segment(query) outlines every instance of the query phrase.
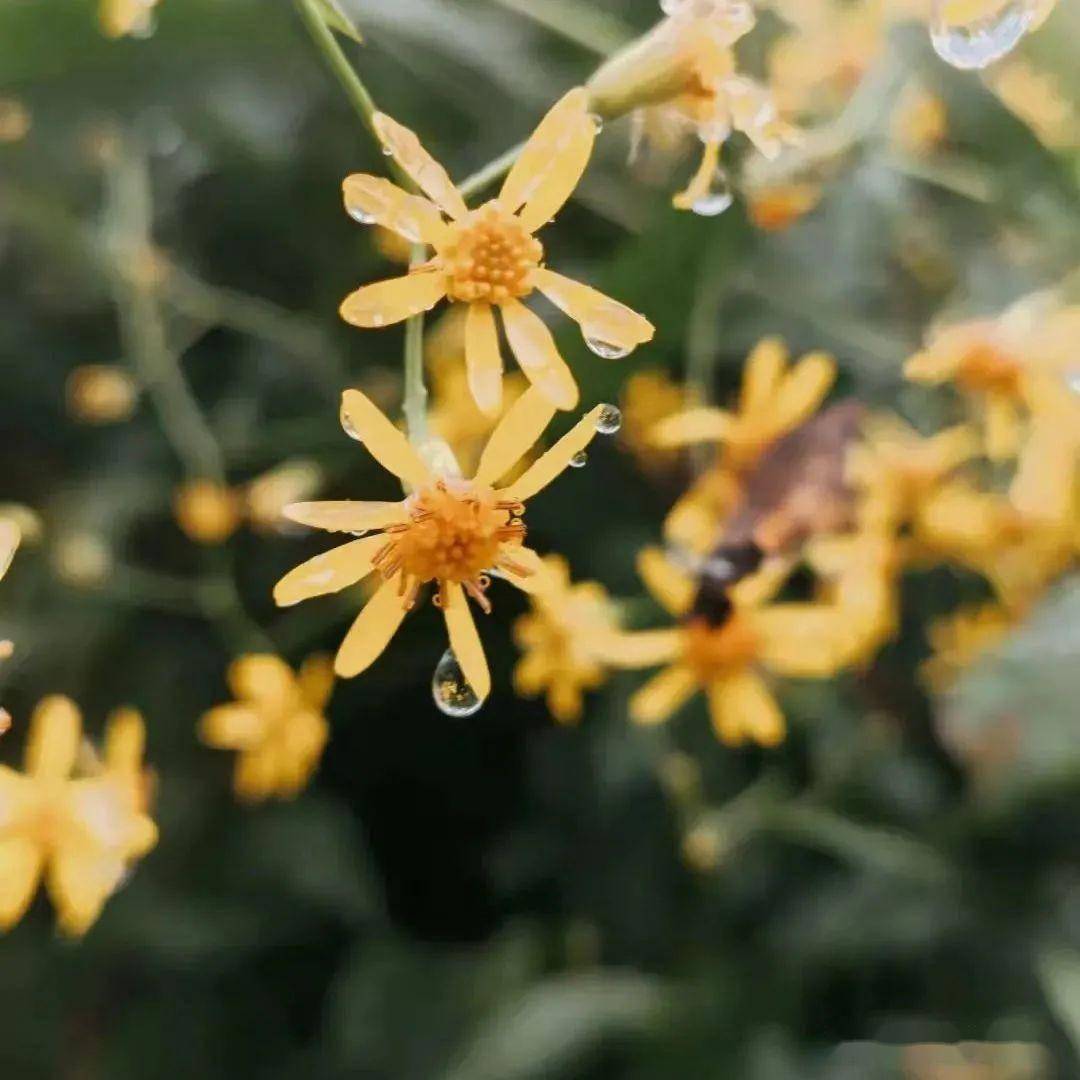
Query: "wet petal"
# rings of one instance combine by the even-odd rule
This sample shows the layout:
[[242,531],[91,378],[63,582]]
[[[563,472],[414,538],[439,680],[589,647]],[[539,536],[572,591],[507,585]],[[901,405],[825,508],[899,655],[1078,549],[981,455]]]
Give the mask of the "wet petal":
[[578,400],[578,389],[572,373],[558,351],[550,331],[538,316],[515,299],[500,305],[508,340],[522,370],[529,380],[557,407],[564,410],[574,408]]
[[789,354],[782,338],[768,337],[759,342],[747,359],[743,375],[739,406],[740,413],[744,415],[757,413],[769,407],[777,391]]
[[783,740],[786,727],[783,715],[774,697],[760,676],[749,669],[731,674],[713,683],[708,689],[710,717],[717,737],[726,744],[734,746],[742,744],[747,737],[764,746],[776,746]]
[[647,319],[630,308],[588,286],[544,268],[533,271],[532,279],[536,287],[561,310],[580,325],[583,334],[586,338],[605,343],[627,351],[652,339],[656,330]]
[[709,407],[700,407],[687,410],[665,419],[652,428],[651,439],[659,447],[678,447],[701,442],[722,441],[730,433],[733,423],[732,415],[723,409]]
[[556,409],[539,389],[530,386],[512,403],[491,434],[481,456],[474,479],[479,484],[493,484],[510,471],[535,444],[554,416]]
[[376,534],[337,547],[312,558],[288,573],[275,586],[273,594],[277,606],[289,606],[310,598],[340,591],[362,580],[373,571],[372,557],[388,542],[382,534]]
[[26,750],[26,771],[42,777],[65,779],[69,776],[76,758],[81,729],[81,718],[78,709],[70,699],[59,695],[53,695],[42,700],[33,713],[28,744]]
[[350,678],[362,672],[379,657],[400,625],[406,613],[406,609],[398,592],[398,581],[392,578],[383,583],[368,602],[352,625],[340,647],[335,660],[335,671],[340,677]]
[[362,328],[378,328],[394,324],[432,308],[446,295],[445,277],[440,271],[418,271],[407,275],[364,286],[350,294],[341,304],[339,313],[346,322]]
[[469,389],[479,409],[488,416],[497,415],[502,403],[502,360],[494,314],[490,305],[485,303],[471,303],[468,309],[465,333],[465,356]]
[[500,492],[502,497],[524,502],[536,494],[560,475],[570,464],[571,460],[585,449],[597,433],[596,425],[605,406],[598,405],[585,415],[568,432],[526,469],[520,477]]
[[286,662],[274,654],[249,654],[238,658],[230,665],[227,678],[232,692],[237,699],[277,706],[283,704],[295,696],[297,688],[293,671]]
[[649,592],[669,614],[679,617],[687,613],[692,605],[696,591],[696,585],[692,577],[675,565],[662,549],[655,547],[647,547],[639,552],[637,560],[637,570]]
[[249,705],[234,702],[216,707],[205,713],[199,720],[198,733],[200,740],[207,745],[221,749],[246,749],[260,744],[266,736],[267,727],[265,718]]
[[444,168],[424,149],[415,133],[395,121],[385,113],[377,113],[373,119],[378,136],[402,169],[406,172],[419,188],[451,217],[457,219],[464,217],[468,211],[463,199]]
[[651,725],[663,722],[680,709],[698,687],[697,680],[689,668],[679,665],[673,665],[664,669],[647,681],[630,699],[629,706],[631,719],[640,724]]
[[365,174],[355,174],[347,177],[342,184],[346,210],[354,217],[361,216],[371,222],[389,228],[411,242],[423,242],[433,246],[441,242],[446,235],[447,227],[438,208],[425,198],[407,193],[386,179]]
[[343,500],[294,503],[283,508],[282,515],[293,522],[333,532],[361,532],[377,529],[405,521],[408,515],[403,502],[356,501]]
[[414,487],[420,486],[432,479],[430,471],[407,439],[371,401],[358,390],[347,390],[342,395],[341,416],[343,424],[353,437],[359,440],[385,469]]
[[29,906],[38,885],[42,868],[43,856],[39,847],[29,839],[22,837],[0,840],[0,929],[8,929],[19,921]]
[[443,610],[451,648],[465,678],[481,702],[490,695],[491,679],[483,647],[472,614],[460,585],[448,582],[445,592],[447,602]]
[[499,200],[510,213],[522,207],[521,218],[531,232],[546,224],[564,204],[577,185],[590,157],[596,129],[588,113],[588,93],[579,86],[565,94],[540,122],[512,167],[500,191]]

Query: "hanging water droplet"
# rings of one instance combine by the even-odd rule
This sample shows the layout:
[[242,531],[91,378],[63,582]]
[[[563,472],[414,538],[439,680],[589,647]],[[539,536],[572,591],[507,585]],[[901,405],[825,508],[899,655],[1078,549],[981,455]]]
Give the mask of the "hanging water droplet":
[[360,208],[355,206],[349,206],[346,211],[352,219],[363,225],[372,225],[376,223],[376,219],[374,215],[366,212]]
[[720,215],[732,206],[734,198],[727,172],[722,168],[718,168],[715,172],[710,183],[708,190],[694,200],[691,206],[692,212],[700,216],[713,217]]
[[594,426],[599,434],[609,435],[617,433],[622,425],[622,415],[620,410],[617,406],[610,404],[603,404]]
[[360,442],[361,436],[351,421],[343,407],[339,415],[341,425],[345,433],[351,438]]
[[598,134],[602,131],[604,124],[604,118],[597,113],[590,113],[589,118],[597,134]]
[[586,333],[584,339],[587,346],[593,353],[605,359],[620,359],[626,357],[632,350],[631,348],[609,342],[595,336],[591,336]]
[[582,468],[588,463],[588,457],[585,451],[579,451],[570,459],[569,464],[571,468]]
[[382,150],[383,155],[388,157],[393,156],[393,150],[388,146],[383,145]]
[[668,16],[675,16],[682,6],[683,0],[660,0],[660,7],[662,12]]
[[455,718],[464,718],[474,715],[483,704],[467,681],[452,650],[447,649],[436,666],[432,682],[432,693],[435,704],[445,715]]
[[981,15],[959,19],[955,16],[956,0],[934,0],[930,24],[930,34],[932,45],[940,57],[952,66],[962,69],[982,69],[1004,56],[1014,48],[1030,27],[1036,12],[1036,4],[1031,0],[988,0]]

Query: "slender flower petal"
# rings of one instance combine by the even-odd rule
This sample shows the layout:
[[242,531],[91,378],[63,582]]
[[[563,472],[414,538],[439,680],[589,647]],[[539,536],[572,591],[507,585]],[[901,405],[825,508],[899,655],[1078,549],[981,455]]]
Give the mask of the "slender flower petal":
[[568,316],[578,322],[586,338],[614,346],[621,350],[629,350],[652,339],[656,330],[645,317],[591,287],[544,268],[540,268],[533,272],[533,280],[537,288]]
[[378,589],[362,610],[345,637],[335,659],[335,671],[340,677],[349,678],[362,672],[381,655],[406,614],[406,607],[402,604],[395,581],[387,580]]
[[568,367],[558,351],[550,331],[541,319],[518,301],[510,300],[500,305],[509,342],[522,370],[530,381],[541,390],[560,409],[568,410],[575,407],[579,397],[577,385]]
[[418,186],[428,196],[452,218],[459,219],[465,216],[468,211],[464,201],[445,170],[423,147],[415,133],[383,113],[377,113],[374,118],[376,131],[385,148],[389,150],[398,164]]
[[474,400],[481,411],[490,416],[497,414],[502,404],[502,380],[503,366],[495,319],[490,303],[474,302],[469,305],[465,333],[465,354],[468,382]]
[[836,378],[836,363],[828,354],[818,352],[809,354],[800,360],[782,381],[772,405],[775,426],[780,430],[787,430],[798,425],[816,409]]
[[228,682],[231,691],[236,698],[259,703],[278,701],[288,697],[294,689],[294,677],[291,668],[280,658],[271,654],[248,654],[237,659],[230,666],[228,673]]
[[39,882],[44,861],[44,855],[40,847],[29,837],[16,836],[0,841],[0,929],[8,929],[20,920],[30,904]]
[[613,632],[599,635],[594,644],[594,651],[603,662],[613,667],[632,669],[651,666],[667,662],[675,658],[681,650],[682,634],[678,627],[632,632]]
[[529,388],[515,400],[493,431],[481,455],[474,479],[478,484],[493,484],[508,473],[535,444],[557,411],[544,394],[535,388]]
[[295,568],[283,577],[274,588],[274,601],[279,606],[290,606],[312,597],[334,593],[357,583],[369,575],[374,569],[373,559],[385,542],[384,535],[378,534],[347,543],[316,556]]
[[10,566],[21,537],[20,531],[13,521],[0,519],[0,578],[2,578]]
[[736,746],[745,742],[748,738],[764,746],[774,746],[783,741],[786,727],[783,715],[775,699],[760,676],[752,671],[737,671],[719,678],[708,687],[708,696],[710,716],[717,737],[727,745]]
[[433,271],[418,271],[407,275],[364,286],[350,294],[340,306],[341,318],[352,324],[366,329],[388,326],[430,309],[446,295],[445,278],[443,274]]
[[447,227],[438,208],[426,198],[410,194],[384,178],[363,174],[352,174],[343,181],[343,192],[346,209],[353,216],[389,228],[411,242],[422,242],[435,246],[446,238]]
[[81,935],[96,921],[106,901],[120,883],[126,868],[126,861],[119,852],[104,857],[99,853],[79,845],[72,844],[58,850],[49,864],[47,881],[50,895],[56,907],[60,929],[70,935]]
[[721,441],[730,433],[733,423],[733,416],[723,409],[708,407],[698,407],[681,412],[662,421],[653,429],[653,440],[659,447],[674,447],[707,441]]
[[697,587],[692,577],[675,565],[663,551],[655,546],[640,550],[637,561],[637,570],[649,592],[668,613],[677,618],[686,614],[692,605]]
[[39,777],[63,779],[68,776],[75,762],[81,728],[79,712],[71,700],[63,696],[55,695],[43,699],[36,708],[31,720],[31,730],[26,753],[26,771]]
[[242,750],[258,745],[265,737],[267,722],[251,705],[234,702],[212,708],[202,716],[199,722],[199,737],[205,743],[216,748]]
[[631,697],[629,705],[631,718],[639,724],[651,725],[664,722],[686,702],[697,687],[696,677],[689,668],[677,664],[663,669],[649,680]]
[[450,646],[466,680],[479,700],[483,701],[489,696],[491,688],[490,674],[483,648],[474,620],[461,586],[456,584],[448,584],[445,593],[447,599],[443,611],[449,638]]
[[513,561],[529,573],[508,577],[509,582],[526,594],[535,595],[543,595],[551,586],[550,573],[543,558],[530,548],[523,545],[515,548],[513,554]]
[[385,469],[411,485],[418,486],[432,479],[430,471],[408,440],[365,395],[356,390],[346,390],[342,398],[341,415],[343,424],[350,435],[359,440]]
[[516,480],[500,492],[503,498],[524,502],[539,492],[564,471],[578,454],[582,453],[596,435],[596,425],[605,407],[598,405],[581,419],[552,447],[539,458]]
[[390,502],[341,500],[295,503],[283,508],[282,512],[285,517],[294,522],[332,532],[353,532],[358,533],[368,530],[381,529],[405,520],[408,514],[401,502]]
[[758,343],[747,358],[744,370],[740,395],[740,413],[745,414],[754,414],[768,407],[779,389],[789,355],[788,349],[782,339],[775,337],[766,337]]

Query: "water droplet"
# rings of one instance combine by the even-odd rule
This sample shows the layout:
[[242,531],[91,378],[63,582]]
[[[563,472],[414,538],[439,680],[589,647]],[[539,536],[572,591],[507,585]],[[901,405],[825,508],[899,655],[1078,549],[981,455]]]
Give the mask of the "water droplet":
[[379,312],[372,314],[371,319],[372,325],[377,328],[385,324],[385,316]]
[[595,130],[598,134],[603,130],[604,120],[602,116],[597,113],[590,113],[589,118],[592,123]]
[[985,67],[1004,56],[1014,48],[1030,27],[1036,12],[1033,0],[1002,0],[986,4],[986,13],[976,18],[960,21],[949,15],[949,9],[956,0],[935,0],[930,23],[930,34],[932,45],[940,57],[952,66],[962,69],[976,69]]
[[346,208],[349,216],[362,225],[371,225],[375,224],[376,220],[375,216],[362,210],[360,207],[351,206]]
[[726,170],[719,168],[715,171],[708,189],[691,204],[691,211],[699,216],[712,217],[718,216],[730,208],[734,201],[734,196]]
[[595,336],[591,336],[586,333],[584,339],[587,346],[593,353],[605,359],[620,359],[626,357],[632,350],[631,348],[609,342]]
[[393,150],[388,146],[383,145],[382,150],[383,155],[389,157],[393,156]]
[[660,7],[662,12],[668,16],[675,16],[682,6],[683,0],[660,0]]
[[1070,369],[1065,374],[1065,382],[1071,392],[1080,395],[1080,369]]
[[339,416],[341,425],[345,433],[351,438],[360,442],[361,437],[343,408],[340,412]]
[[582,468],[588,463],[588,457],[585,451],[579,451],[570,459],[569,464],[571,468]]
[[460,666],[452,650],[447,648],[436,667],[432,682],[432,693],[435,704],[445,715],[455,718],[463,718],[471,716],[478,712],[483,704],[465,678]]
[[604,404],[594,426],[599,434],[610,435],[617,433],[622,425],[622,415],[620,410],[617,406],[610,404]]

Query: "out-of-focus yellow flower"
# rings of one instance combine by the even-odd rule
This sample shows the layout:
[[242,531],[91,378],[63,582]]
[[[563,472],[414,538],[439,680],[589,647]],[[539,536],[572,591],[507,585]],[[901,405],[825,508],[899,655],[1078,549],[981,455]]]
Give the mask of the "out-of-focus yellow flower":
[[191,539],[201,544],[210,545],[221,544],[235,532],[242,520],[242,499],[234,490],[208,479],[195,479],[183,483],[174,491],[173,504],[174,515],[180,529]]
[[76,420],[90,424],[110,424],[128,419],[133,413],[138,395],[138,388],[128,372],[116,365],[88,364],[73,369],[66,382],[65,394],[68,413]]
[[673,628],[609,634],[598,639],[605,662],[614,667],[635,668],[667,665],[631,697],[630,717],[642,725],[664,722],[699,689],[707,695],[712,724],[719,739],[734,747],[749,741],[772,747],[784,739],[786,723],[765,677],[771,675],[817,678],[829,677],[844,667],[850,654],[852,630],[849,619],[840,607],[821,603],[769,603],[784,580],[771,566],[737,584],[730,592],[731,609],[718,625],[692,610],[696,582],[656,549],[645,549],[638,564],[647,588],[666,611],[683,622]]
[[1051,73],[1040,70],[1023,57],[1012,57],[1007,61],[990,69],[984,77],[990,88],[1008,109],[1031,129],[1039,140],[1052,149],[1070,149],[1080,145],[1080,115],[1074,102],[1062,90]]
[[89,588],[101,584],[109,574],[113,564],[113,555],[107,540],[96,533],[87,531],[76,531],[58,536],[51,554],[51,561],[57,575],[62,581],[80,588]]
[[779,338],[765,338],[759,344],[747,359],[737,411],[708,407],[693,408],[668,418],[655,428],[654,437],[658,445],[668,447],[715,441],[724,447],[724,463],[733,469],[742,470],[753,464],[770,445],[804,421],[818,408],[834,381],[837,366],[832,357],[822,352],[809,353],[788,368],[789,351]]
[[342,642],[335,661],[335,671],[344,678],[358,675],[380,656],[424,585],[436,585],[435,602],[444,614],[451,646],[466,681],[481,702],[490,693],[490,677],[483,649],[467,600],[467,594],[486,611],[491,607],[486,595],[492,569],[527,593],[541,588],[546,576],[540,556],[522,544],[527,531],[522,520],[526,501],[553,481],[591,442],[605,407],[598,405],[512,483],[495,486],[534,444],[553,417],[556,409],[539,390],[531,386],[510,408],[493,431],[472,478],[464,480],[445,451],[434,468],[362,393],[350,389],[343,394],[342,423],[348,433],[364,444],[381,465],[403,481],[412,492],[401,502],[319,502],[295,504],[285,510],[290,520],[334,532],[372,533],[307,561],[280,580],[274,590],[275,601],[282,606],[344,589],[376,573],[383,579]]
[[237,797],[246,801],[260,801],[272,797],[293,798],[306,786],[317,767],[329,735],[324,712],[333,688],[333,668],[328,657],[316,655],[305,660],[296,674],[277,655],[253,654],[237,658],[230,667],[227,681],[236,700],[209,710],[199,721],[199,738],[214,748],[237,751],[233,783]]
[[704,557],[716,545],[722,525],[743,497],[743,486],[737,473],[725,465],[713,465],[705,470],[671,508],[665,520],[663,530],[665,539],[676,547]]
[[5,97],[0,99],[0,144],[7,144],[21,141],[28,133],[32,124],[31,114],[23,103],[14,98]]
[[577,723],[582,715],[583,692],[597,688],[606,678],[605,669],[591,649],[597,636],[616,628],[615,612],[605,590],[599,583],[589,581],[572,584],[567,561],[558,555],[548,555],[543,560],[547,579],[544,588],[530,595],[531,611],[516,621],[513,630],[515,641],[523,654],[514,670],[514,686],[518,694],[529,697],[545,692],[548,709],[556,720],[564,724]]
[[892,141],[901,149],[912,156],[922,157],[931,153],[941,145],[948,133],[948,114],[944,101],[917,81],[912,81],[904,89],[893,111],[890,124]]
[[620,444],[630,452],[639,466],[647,473],[665,471],[674,462],[674,452],[657,447],[651,437],[651,432],[658,423],[682,409],[686,401],[686,389],[673,381],[667,372],[659,369],[646,369],[634,373],[623,384],[620,401],[623,422],[619,432]]
[[681,846],[682,857],[688,867],[704,874],[717,868],[724,853],[724,841],[717,826],[704,822],[695,825],[684,834]]
[[578,387],[544,322],[520,301],[537,290],[578,323],[593,352],[609,358],[623,356],[653,337],[653,327],[644,317],[591,288],[543,267],[543,246],[533,235],[557,213],[575,188],[589,160],[597,128],[588,111],[588,94],[579,88],[566,93],[541,122],[512,167],[498,196],[471,212],[445,171],[423,148],[415,134],[380,112],[375,119],[376,130],[386,149],[427,197],[409,194],[384,179],[364,174],[351,175],[344,181],[345,206],[356,219],[384,226],[434,249],[434,257],[405,276],[362,287],[344,300],[340,315],[358,327],[385,327],[432,308],[443,298],[468,305],[465,337],[468,384],[479,407],[488,414],[497,414],[502,398],[502,362],[495,313],[497,308],[511,348],[527,378],[558,408],[572,409],[578,401]]
[[783,231],[805,216],[817,206],[822,196],[821,185],[810,182],[799,182],[758,187],[747,192],[747,213],[752,223],[759,229],[769,232]]
[[1016,1042],[993,1043],[985,1042],[966,1042],[961,1044],[931,1043],[913,1044],[902,1048],[901,1063],[903,1080],[1046,1080],[1054,1074],[1049,1052],[1043,1047],[1036,1044]]
[[897,416],[879,415],[868,420],[864,427],[864,440],[849,450],[847,465],[848,480],[860,495],[859,517],[865,526],[873,530],[894,531],[909,523],[916,510],[959,467],[979,454],[980,443],[976,432],[967,425],[959,425],[925,438]]
[[141,717],[131,709],[118,710],[108,721],[103,762],[92,761],[86,775],[71,778],[79,753],[81,722],[79,711],[69,699],[57,696],[43,699],[32,716],[23,774],[0,765],[0,926],[7,928],[18,922],[28,907],[41,880],[45,880],[57,913],[59,926],[65,933],[80,935],[90,927],[132,863],[150,851],[157,841],[157,830],[147,812],[150,784],[142,766],[144,731]]
[[1015,616],[1000,605],[993,602],[962,608],[948,616],[934,621],[928,629],[928,638],[934,655],[921,665],[920,676],[933,692],[942,693],[952,685],[958,675],[983,655],[1002,642],[1015,624]]
[[285,506],[312,496],[323,483],[323,472],[316,462],[306,459],[293,459],[250,480],[243,489],[244,513],[249,523],[254,529],[265,532],[280,531],[285,521],[283,514]]
[[100,0],[99,13],[99,21],[102,33],[107,37],[116,38],[127,36],[146,37],[152,32],[154,23],[154,12],[159,0]]

